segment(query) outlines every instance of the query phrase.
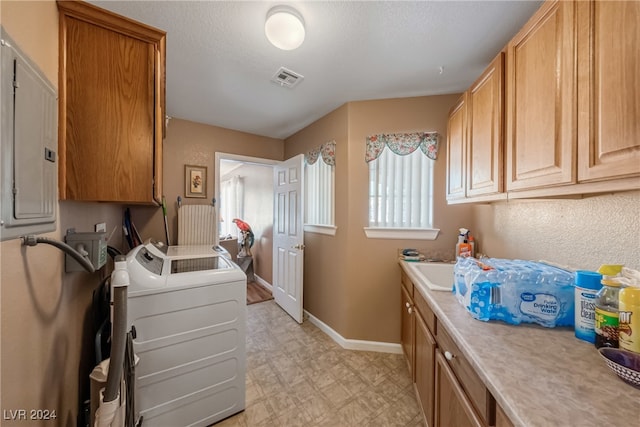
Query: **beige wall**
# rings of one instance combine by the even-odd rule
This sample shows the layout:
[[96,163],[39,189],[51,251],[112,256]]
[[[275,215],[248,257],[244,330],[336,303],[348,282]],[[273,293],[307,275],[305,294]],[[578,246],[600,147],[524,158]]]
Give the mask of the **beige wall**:
[[[0,405],[2,410],[31,409],[57,410],[56,421],[1,421],[3,426],[17,425],[76,426],[79,404],[88,394],[89,383],[88,374],[93,367],[92,328],[90,312],[92,293],[102,276],[108,274],[107,270],[91,275],[83,272],[64,274],[63,253],[52,246],[41,244],[34,247],[21,247],[21,240],[15,239],[0,243],[0,310],[1,340]],[[35,62],[57,88],[58,50],[57,8],[54,1],[29,2],[25,1],[2,1],[0,15],[3,26],[24,52]],[[106,222],[110,232],[121,223],[121,206],[64,202],[59,204],[57,230],[42,236],[60,240],[67,229],[73,227],[78,231],[91,231],[95,223]],[[108,244],[121,248],[121,236],[118,227]]]
[[324,143],[332,140],[336,141],[335,189],[335,217],[337,232],[335,236],[331,236],[313,233],[305,233],[304,238],[305,249],[303,306],[306,310],[340,333],[343,326],[347,321],[347,278],[345,272],[350,261],[348,256],[349,246],[347,230],[348,226],[348,176],[350,168],[348,154],[348,106],[344,105],[285,140],[285,158],[290,158],[298,154],[306,152]]
[[[177,230],[176,201],[178,196],[182,197],[183,204],[209,204],[214,197],[215,153],[220,152],[274,160],[283,160],[284,143],[282,140],[265,137],[174,118],[169,121],[165,140],[163,146],[164,153],[163,158],[163,189],[167,204],[167,212],[171,243],[177,244]],[[131,209],[133,219],[143,239],[153,238],[159,241],[165,242],[164,222],[161,208],[137,206]],[[207,167],[207,199],[185,198],[184,165],[199,165]]]
[[624,264],[631,268],[640,269],[640,222],[638,215],[640,211],[640,191],[587,197],[582,199],[513,201],[473,207],[480,250],[490,256],[539,260],[547,260],[576,268],[596,270],[603,263]]
[[[458,228],[472,223],[471,208],[467,206],[450,206],[446,204],[444,189],[446,178],[446,124],[448,111],[459,95],[447,95],[357,102],[351,102],[286,140],[285,157],[289,157],[332,139],[336,139],[336,224],[338,228],[335,238],[305,232],[305,308],[346,338],[385,342],[399,342],[400,318],[399,267],[397,263],[398,248],[415,247],[429,253],[453,254]],[[417,131],[437,131],[441,136],[441,146],[434,173],[434,227],[442,230],[436,241],[367,239],[362,229],[368,225],[368,167],[364,160],[366,136],[379,133],[412,132]]]

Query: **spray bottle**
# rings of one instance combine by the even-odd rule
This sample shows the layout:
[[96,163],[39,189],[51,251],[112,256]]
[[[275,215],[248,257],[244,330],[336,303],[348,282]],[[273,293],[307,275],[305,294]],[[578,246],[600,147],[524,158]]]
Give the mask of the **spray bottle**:
[[472,245],[468,241],[468,236],[469,230],[463,228],[459,228],[458,242],[456,245],[456,257],[468,257],[472,256]]
[[640,353],[640,272],[624,267],[622,273],[624,286],[619,293],[619,347],[623,349],[637,353]]

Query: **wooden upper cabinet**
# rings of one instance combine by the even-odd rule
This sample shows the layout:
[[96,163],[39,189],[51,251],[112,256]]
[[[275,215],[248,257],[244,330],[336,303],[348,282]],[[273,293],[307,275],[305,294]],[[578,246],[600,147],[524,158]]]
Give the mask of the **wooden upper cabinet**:
[[448,125],[447,168],[447,200],[452,203],[496,200],[504,196],[503,172],[504,122],[504,53],[501,52],[476,81],[461,97],[450,111]]
[[465,156],[466,148],[466,98],[467,94],[465,92],[450,110],[447,131],[447,200],[462,199],[466,196],[465,188],[466,176],[466,163]]
[[59,191],[61,200],[69,200],[156,204],[162,199],[162,146],[164,115],[164,84],[165,32],[147,26],[79,1],[59,1],[60,20],[59,121]]
[[507,45],[507,138],[506,181],[507,191],[576,183],[575,152],[576,148],[575,57],[575,3],[567,1],[549,1],[544,3],[524,27]]
[[466,196],[470,197],[503,192],[503,139],[504,95],[504,53],[501,52],[492,62],[480,77],[471,87],[468,92],[467,103],[467,151]]
[[640,175],[640,1],[590,1],[578,3],[578,149],[578,181],[583,182],[614,178],[621,178]]

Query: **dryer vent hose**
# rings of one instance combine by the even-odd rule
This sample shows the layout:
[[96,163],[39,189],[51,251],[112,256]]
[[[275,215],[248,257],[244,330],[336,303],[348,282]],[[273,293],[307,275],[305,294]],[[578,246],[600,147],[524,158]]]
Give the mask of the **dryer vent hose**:
[[127,305],[127,287],[114,287],[113,292],[114,312],[112,342],[111,356],[109,364],[109,370],[104,393],[104,402],[109,402],[118,398],[122,376],[125,357],[125,351],[127,336],[126,327]]
[[115,261],[115,268],[111,275],[111,289],[113,301],[113,317],[112,321],[113,329],[111,339],[112,343],[108,377],[104,393],[104,402],[110,402],[118,398],[121,382],[125,358],[125,354],[127,338],[127,306],[129,278],[126,263],[126,257],[122,255],[117,255]]

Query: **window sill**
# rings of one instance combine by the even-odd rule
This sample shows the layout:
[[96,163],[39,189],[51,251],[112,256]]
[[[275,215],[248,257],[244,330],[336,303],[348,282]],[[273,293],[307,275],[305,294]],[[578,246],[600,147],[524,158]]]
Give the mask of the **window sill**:
[[305,224],[304,227],[304,231],[307,232],[326,235],[335,236],[337,230],[336,226],[321,225],[317,225]]
[[410,228],[388,228],[364,227],[364,231],[367,237],[367,238],[384,239],[422,240],[436,240],[440,230],[438,229]]

